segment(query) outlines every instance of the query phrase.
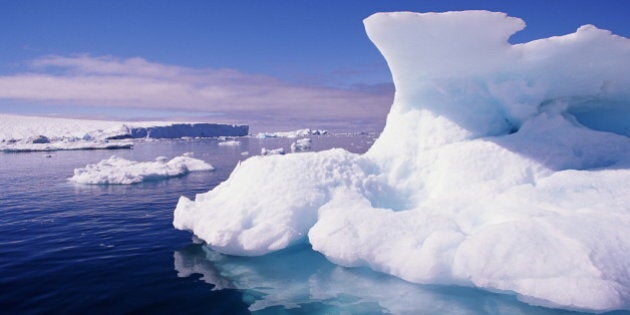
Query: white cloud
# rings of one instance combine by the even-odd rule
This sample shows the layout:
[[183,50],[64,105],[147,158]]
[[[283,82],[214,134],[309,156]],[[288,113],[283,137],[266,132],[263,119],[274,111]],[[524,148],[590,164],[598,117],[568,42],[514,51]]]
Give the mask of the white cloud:
[[291,84],[269,76],[249,74],[229,69],[196,69],[149,62],[141,58],[119,59],[111,57],[97,57],[84,55],[72,57],[52,56],[43,57],[30,62],[30,72],[0,76],[0,99],[4,99],[47,104],[58,104],[84,106],[113,106],[158,109],[171,109],[218,113],[233,117],[237,116],[277,118],[286,121],[297,119],[305,121],[382,121],[389,109],[393,93],[376,85],[372,91],[368,88],[347,89]]

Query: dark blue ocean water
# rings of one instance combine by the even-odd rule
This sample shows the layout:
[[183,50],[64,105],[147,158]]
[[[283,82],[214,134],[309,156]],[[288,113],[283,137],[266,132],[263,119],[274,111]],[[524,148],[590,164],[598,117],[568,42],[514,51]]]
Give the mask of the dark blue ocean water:
[[[569,312],[529,306],[518,302],[514,296],[498,294],[467,288],[416,285],[362,268],[348,269],[333,265],[304,245],[261,257],[233,257],[221,255],[196,242],[190,233],[176,230],[171,226],[173,210],[180,195],[193,196],[207,191],[226,179],[238,161],[246,158],[241,152],[257,153],[262,148],[290,147],[291,139],[249,139],[245,138],[239,147],[220,147],[216,139],[140,142],[131,150],[103,151],[61,151],[48,154],[40,153],[0,154],[0,313],[15,314],[44,313],[161,313],[246,314],[252,312],[264,314],[371,314],[390,313],[413,314],[563,314]],[[74,169],[115,155],[139,161],[153,160],[158,156],[175,157],[185,152],[194,152],[194,157],[210,162],[217,171],[193,173],[183,177],[125,186],[88,186],[71,184],[67,181]],[[364,152],[372,142],[371,136],[331,136],[312,139],[314,151],[339,146],[354,152]]]

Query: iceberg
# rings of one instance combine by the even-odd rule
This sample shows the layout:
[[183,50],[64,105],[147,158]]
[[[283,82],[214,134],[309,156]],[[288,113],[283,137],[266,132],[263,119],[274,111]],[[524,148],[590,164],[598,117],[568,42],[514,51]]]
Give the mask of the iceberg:
[[181,196],[174,213],[174,228],[191,231],[214,250],[225,254],[251,256],[262,255],[306,242],[332,262],[345,267],[363,266],[415,283],[467,286],[516,295],[519,300],[533,305],[595,312],[630,309],[630,140],[628,133],[630,117],[630,40],[591,25],[581,26],[575,33],[511,45],[508,37],[525,27],[523,20],[495,12],[466,11],[438,13],[375,13],[364,21],[368,36],[384,56],[390,68],[396,91],[384,130],[367,153],[360,155],[337,149],[315,153],[251,157],[239,164],[225,182],[192,200]]
[[311,149],[311,139],[309,138],[302,138],[304,139],[299,139],[295,142],[292,143],[290,148],[292,153],[307,151]]
[[114,156],[94,164],[90,164],[83,168],[78,168],[74,170],[74,174],[68,181],[80,184],[107,185],[125,185],[158,180],[181,176],[190,172],[203,171],[210,171],[215,170],[213,166],[201,160],[190,157],[190,154],[186,154],[174,158],[169,161],[164,157],[157,157],[156,161],[142,162],[133,161]]

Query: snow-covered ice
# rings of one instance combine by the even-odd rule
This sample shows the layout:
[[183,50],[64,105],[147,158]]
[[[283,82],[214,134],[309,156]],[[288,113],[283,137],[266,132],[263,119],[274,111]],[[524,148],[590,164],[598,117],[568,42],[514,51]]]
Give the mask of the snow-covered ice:
[[174,227],[192,232],[219,252],[236,255],[261,255],[307,241],[333,263],[345,266],[363,266],[413,282],[481,287],[491,291],[511,293],[530,304],[590,311],[630,309],[630,139],[628,135],[630,119],[630,40],[587,24],[574,33],[513,45],[506,40],[526,25],[520,19],[484,10],[440,13],[378,13],[365,20],[366,31],[388,62],[397,91],[384,131],[367,153],[359,156],[337,148],[326,152],[252,157],[241,163],[224,183],[192,200],[181,197],[174,213]]
[[129,149],[133,147],[133,143],[128,141],[118,141],[96,140],[67,140],[55,141],[47,143],[35,143],[28,141],[20,141],[5,143],[0,142],[0,152],[24,152],[47,151],[74,150],[99,150],[103,149],[107,150],[118,149]]
[[13,152],[70,150],[89,149],[111,149],[130,148],[132,144],[126,141],[122,142],[117,140],[145,138],[172,138],[195,137],[244,136],[248,134],[248,125],[231,125],[207,123],[144,122],[129,122],[71,119],[0,114],[0,151]]
[[198,159],[193,158],[185,154],[174,158],[169,161],[164,157],[158,157],[155,161],[141,162],[133,161],[114,156],[94,164],[90,164],[83,168],[78,168],[74,170],[74,174],[69,180],[76,183],[83,184],[94,184],[98,185],[119,184],[124,185],[164,179],[185,175],[190,172],[201,171],[210,171],[214,170],[213,166],[208,163]]
[[256,137],[261,139],[268,138],[294,138],[312,136],[324,135],[328,135],[328,131],[321,129],[311,129],[305,128],[307,129],[301,129],[292,131],[280,132],[262,132],[257,134]]
[[291,152],[300,152],[307,151],[311,149],[311,139],[309,138],[302,138],[304,139],[299,139],[292,143],[290,149],[291,147]]
[[225,140],[227,141],[222,141],[217,144],[220,146],[239,146],[240,144],[240,142],[235,140]]

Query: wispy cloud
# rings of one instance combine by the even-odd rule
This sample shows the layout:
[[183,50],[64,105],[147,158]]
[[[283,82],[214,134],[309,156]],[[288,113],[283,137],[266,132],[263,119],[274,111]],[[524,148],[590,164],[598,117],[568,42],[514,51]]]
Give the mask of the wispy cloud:
[[228,69],[198,69],[154,63],[141,58],[120,59],[112,57],[98,57],[83,55],[70,57],[58,56],[48,56],[37,59],[29,63],[29,72],[0,76],[0,99],[48,104],[68,104],[80,106],[108,106],[159,109],[173,109],[222,114],[228,117],[241,117],[245,120],[254,117],[258,119],[278,119],[284,121],[299,120],[305,122],[319,122],[329,120],[333,122],[373,121],[378,123],[384,119],[392,99],[392,90],[381,86],[363,86],[355,88],[335,88],[287,83],[269,76],[250,74]]

